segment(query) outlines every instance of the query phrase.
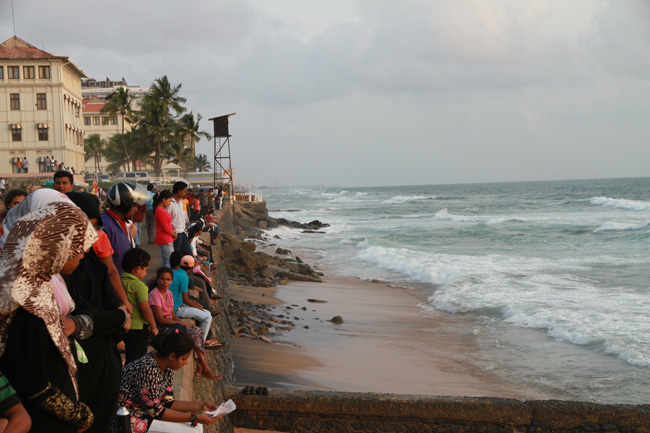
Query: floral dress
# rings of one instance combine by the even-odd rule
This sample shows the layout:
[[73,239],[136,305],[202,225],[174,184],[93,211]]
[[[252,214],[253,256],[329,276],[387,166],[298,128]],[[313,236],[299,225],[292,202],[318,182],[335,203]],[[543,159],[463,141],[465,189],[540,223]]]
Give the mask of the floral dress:
[[[166,408],[170,408],[174,401],[173,386],[173,371],[169,368],[162,372],[158,363],[153,354],[149,353],[126,366],[122,372],[118,407],[123,406],[130,412],[132,432],[143,433],[147,431],[154,419],[161,419]],[[117,423],[113,423],[113,432],[117,429]]]

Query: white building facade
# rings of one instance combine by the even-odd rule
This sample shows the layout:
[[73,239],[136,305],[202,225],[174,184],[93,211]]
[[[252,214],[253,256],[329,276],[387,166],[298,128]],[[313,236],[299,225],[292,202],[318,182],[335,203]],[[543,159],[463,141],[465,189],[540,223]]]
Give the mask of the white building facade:
[[88,76],[67,57],[54,55],[41,50],[15,36],[0,44],[0,173],[18,173],[16,162],[18,158],[26,158],[30,161],[29,172],[38,172],[45,171],[45,158],[49,156],[67,167],[74,167],[77,172],[84,168],[84,135],[82,111],[81,79]]

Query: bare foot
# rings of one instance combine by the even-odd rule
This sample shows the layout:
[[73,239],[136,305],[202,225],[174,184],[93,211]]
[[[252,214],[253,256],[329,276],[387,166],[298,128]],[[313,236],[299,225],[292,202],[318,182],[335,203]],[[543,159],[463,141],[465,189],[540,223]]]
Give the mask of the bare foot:
[[211,380],[221,380],[222,378],[222,376],[220,375],[216,375],[215,373],[208,369],[208,370],[202,372],[204,373],[200,376],[207,378]]
[[196,362],[196,369],[194,375],[198,377],[203,376],[203,369],[200,363]]

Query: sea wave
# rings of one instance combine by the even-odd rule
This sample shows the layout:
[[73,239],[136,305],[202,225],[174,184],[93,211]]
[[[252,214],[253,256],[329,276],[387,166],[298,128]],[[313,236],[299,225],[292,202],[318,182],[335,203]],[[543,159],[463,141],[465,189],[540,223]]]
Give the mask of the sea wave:
[[482,215],[483,216],[476,216],[458,215],[452,214],[445,208],[435,214],[435,217],[439,219],[452,221],[457,222],[469,222],[478,223],[493,224],[497,224],[509,221],[523,221],[517,218],[511,217],[498,217]]
[[622,288],[601,287],[594,281],[568,274],[558,275],[533,273],[526,271],[516,278],[510,278],[507,274],[476,275],[453,286],[446,286],[437,290],[429,298],[429,303],[437,308],[454,313],[464,313],[471,312],[483,315],[497,314],[505,322],[516,326],[546,330],[547,335],[552,339],[577,345],[599,347],[605,352],[616,356],[629,364],[646,367],[650,366],[650,356],[648,332],[650,328],[647,323],[645,311],[638,305],[646,305],[645,294],[628,291]]
[[436,196],[426,196],[414,195],[412,196],[395,196],[382,202],[383,205],[392,204],[402,204],[414,201],[429,200],[437,199]]
[[357,258],[372,263],[381,268],[406,275],[420,282],[436,285],[452,284],[463,276],[463,272],[456,269],[452,266],[438,265],[435,264],[435,257],[431,256],[428,257],[414,254],[413,252],[403,248],[390,248],[374,245],[370,245],[369,241],[365,240],[356,245],[360,250],[357,254]]
[[618,199],[606,197],[594,197],[590,199],[590,204],[598,206],[605,206],[629,210],[640,211],[646,211],[650,210],[650,202],[645,201],[622,199]]
[[650,220],[642,223],[628,223],[608,222],[603,224],[599,227],[593,231],[594,233],[606,231],[631,231],[642,230],[650,225]]

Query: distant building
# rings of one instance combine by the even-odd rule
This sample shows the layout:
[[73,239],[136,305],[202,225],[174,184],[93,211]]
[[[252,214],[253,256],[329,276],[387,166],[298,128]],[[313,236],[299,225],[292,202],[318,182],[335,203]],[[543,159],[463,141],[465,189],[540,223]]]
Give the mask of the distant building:
[[87,78],[86,74],[66,56],[59,56],[43,51],[15,36],[0,44],[0,173],[17,173],[16,160],[26,156],[30,162],[29,172],[45,171],[45,156],[52,156],[59,162],[65,163],[66,167],[73,167],[79,172],[84,166],[84,133],[81,113],[82,109],[81,78]]
[[98,97],[106,100],[110,95],[120,87],[128,89],[129,94],[133,96],[133,109],[136,110],[140,102],[149,89],[135,85],[128,85],[124,78],[120,81],[113,81],[108,78],[106,80],[98,81],[92,78],[82,81],[81,90],[84,99],[90,99],[94,97]]
[[[108,97],[120,87],[126,88],[133,97],[132,108],[135,111],[139,110],[141,101],[145,94],[150,89],[137,86],[129,86],[124,78],[120,81],[113,81],[108,78],[100,81],[91,78],[82,82],[81,87],[81,91],[84,98],[83,105],[84,128],[86,133],[85,137],[97,133],[108,142],[112,136],[122,133],[122,116],[118,114],[116,118],[110,120],[108,114],[102,114],[101,110],[104,106]],[[92,158],[85,162],[85,172],[94,172],[94,161]],[[105,174],[108,162],[103,158],[100,164],[100,170]],[[132,131],[132,123],[124,121],[125,132]],[[144,162],[142,164],[138,166],[144,166]]]
[[[93,134],[98,134],[108,142],[112,136],[122,132],[122,120],[120,115],[112,119],[105,113],[101,113],[102,108],[106,105],[106,100],[97,97],[83,100],[83,113],[85,136],[86,138]],[[91,158],[85,161],[84,171],[91,173],[95,171],[94,160],[95,159]],[[102,158],[100,165],[100,172],[105,173],[108,162]],[[131,131],[131,124],[125,121],[125,131]]]

